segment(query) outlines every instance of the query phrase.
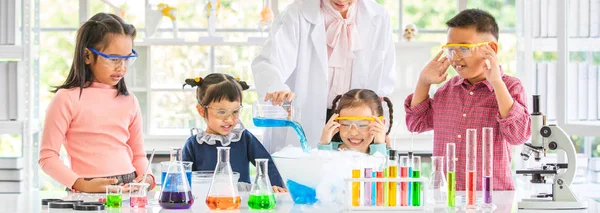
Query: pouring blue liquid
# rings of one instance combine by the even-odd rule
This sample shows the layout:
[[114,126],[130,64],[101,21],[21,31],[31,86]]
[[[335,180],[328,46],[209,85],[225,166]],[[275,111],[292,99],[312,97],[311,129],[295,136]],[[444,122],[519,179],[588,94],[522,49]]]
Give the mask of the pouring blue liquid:
[[307,140],[305,134],[305,133],[302,127],[299,122],[283,119],[259,118],[253,118],[253,122],[256,127],[284,127],[288,126],[293,128],[298,136],[300,141],[300,143],[302,150],[306,153],[310,152],[310,148],[308,144],[307,145]]

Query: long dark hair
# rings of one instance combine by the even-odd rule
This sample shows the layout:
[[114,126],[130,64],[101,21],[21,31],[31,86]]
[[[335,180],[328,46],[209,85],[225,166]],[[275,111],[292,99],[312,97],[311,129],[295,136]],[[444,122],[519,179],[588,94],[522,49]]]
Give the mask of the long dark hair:
[[[351,108],[363,106],[368,106],[371,110],[374,115],[379,116],[383,116],[383,107],[381,102],[383,101],[387,103],[389,110],[389,119],[390,121],[388,130],[386,134],[389,134],[391,130],[393,122],[393,106],[391,100],[387,97],[381,97],[377,95],[374,91],[367,89],[354,89],[347,92],[343,95],[339,95],[333,100],[332,107],[335,111],[335,113],[339,113],[342,109],[347,108]],[[336,103],[339,101],[339,104]]]
[[[110,38],[114,35],[123,35],[130,36],[133,42],[136,36],[136,29],[133,25],[125,23],[123,19],[116,15],[107,13],[98,13],[92,17],[80,27],[77,33],[76,44],[73,61],[67,78],[62,85],[56,87],[51,91],[55,93],[60,89],[68,89],[76,87],[80,87],[80,95],[81,97],[82,89],[90,86],[93,79],[93,74],[90,68],[90,66],[85,63],[86,53],[86,48],[91,47],[100,51],[103,51],[110,42]],[[117,83],[116,87],[118,91],[117,95],[129,95],[124,79],[122,79]],[[94,59],[95,61],[99,55],[93,54]]]
[[189,85],[192,87],[197,87],[196,92],[196,98],[199,104],[203,106],[207,106],[213,102],[218,102],[222,100],[227,100],[232,102],[237,101],[242,102],[242,91],[243,91],[249,88],[246,82],[242,81],[231,76],[226,74],[218,73],[213,73],[208,75],[204,78],[190,78],[185,80],[183,87]]

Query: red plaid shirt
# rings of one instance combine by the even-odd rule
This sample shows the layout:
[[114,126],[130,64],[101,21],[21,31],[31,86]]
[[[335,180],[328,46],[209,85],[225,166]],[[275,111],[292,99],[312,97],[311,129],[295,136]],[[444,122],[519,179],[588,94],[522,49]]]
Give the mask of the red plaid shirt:
[[514,190],[512,172],[510,167],[512,146],[523,144],[530,136],[530,116],[528,112],[525,91],[520,81],[514,77],[503,75],[502,78],[513,98],[514,102],[507,118],[501,119],[498,104],[491,83],[487,80],[471,85],[465,80],[459,76],[453,77],[435,93],[434,98],[430,98],[417,105],[410,107],[413,94],[409,95],[405,101],[406,121],[409,132],[422,132],[434,130],[434,156],[445,156],[446,143],[456,143],[456,154],[457,190],[465,190],[466,129],[477,129],[477,190],[481,190],[482,180],[482,127],[490,127],[494,128],[493,185],[494,190]]

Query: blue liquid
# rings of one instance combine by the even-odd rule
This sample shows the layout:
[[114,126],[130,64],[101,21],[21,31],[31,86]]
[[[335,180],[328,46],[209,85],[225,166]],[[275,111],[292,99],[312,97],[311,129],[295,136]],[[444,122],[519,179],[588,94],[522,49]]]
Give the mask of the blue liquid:
[[[372,190],[373,188],[371,196],[372,201],[371,206],[376,206],[376,199],[377,201],[376,197],[377,193],[376,186],[376,182],[375,181],[371,182],[372,184]],[[372,172],[372,177],[377,177],[376,174],[376,172]]]
[[[161,177],[161,186],[164,187],[172,187],[170,186],[171,182],[170,184],[171,180],[166,186],[165,184],[166,172],[162,172]],[[192,172],[191,171],[187,172],[186,170],[186,175],[188,183],[191,189]],[[172,174],[175,175],[177,174]]]
[[[412,187],[412,182],[409,182],[408,185],[408,198],[407,196],[408,202],[408,206],[411,206],[412,190],[411,191]],[[408,178],[412,177],[412,173],[413,173],[412,167],[409,167]]]
[[301,147],[303,151],[307,153],[310,152],[310,148],[307,143],[307,139],[306,138],[305,133],[302,127],[298,122],[289,120],[281,119],[256,118],[253,118],[253,122],[256,127],[284,127],[288,126],[293,128],[296,132],[299,138]]

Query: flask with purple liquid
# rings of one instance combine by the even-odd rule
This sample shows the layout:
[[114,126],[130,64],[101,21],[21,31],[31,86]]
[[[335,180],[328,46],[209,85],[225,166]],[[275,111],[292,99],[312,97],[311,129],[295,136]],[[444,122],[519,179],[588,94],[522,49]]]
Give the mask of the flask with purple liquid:
[[194,198],[191,192],[190,184],[189,186],[186,173],[183,163],[180,161],[171,162],[166,174],[163,187],[161,188],[161,192],[159,200],[159,204],[162,208],[167,209],[189,209],[193,204]]

